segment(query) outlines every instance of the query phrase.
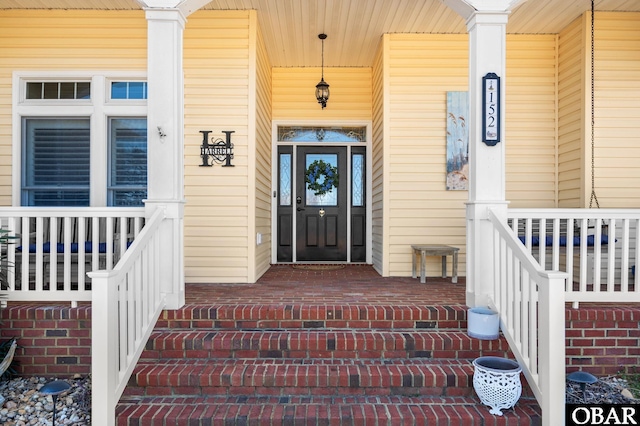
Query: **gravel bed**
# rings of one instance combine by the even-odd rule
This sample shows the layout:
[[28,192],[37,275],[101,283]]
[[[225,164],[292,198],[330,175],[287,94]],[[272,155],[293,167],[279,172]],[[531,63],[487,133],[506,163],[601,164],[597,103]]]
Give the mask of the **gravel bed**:
[[[23,378],[19,377],[14,379],[0,382],[0,401],[4,400],[0,405],[0,424],[6,426],[25,426],[29,425],[48,426],[53,425],[53,400],[52,396],[39,393],[40,389],[46,384],[57,379],[36,377],[29,377]],[[90,377],[77,376],[71,379],[64,380],[72,387],[57,397],[55,425],[87,426],[91,424],[90,414],[91,408],[91,384]]]
[[628,384],[626,380],[616,377],[607,377],[599,378],[597,382],[585,385],[584,393],[579,384],[573,383],[567,380],[566,393],[566,403],[575,404],[638,404],[640,401],[633,398],[632,394],[628,389]]
[[[43,395],[38,392],[44,385],[54,380],[38,377],[17,378],[0,382],[0,424],[7,426],[49,426],[53,425],[53,406],[52,397],[48,395]],[[72,388],[58,396],[56,410],[56,425],[87,426],[91,424],[90,414],[91,408],[91,382],[90,377],[77,376],[71,379],[65,380]],[[628,385],[625,380],[617,377],[605,377],[592,384],[585,385],[584,393],[579,384],[567,381],[566,390],[566,403],[577,404],[587,403],[592,404],[600,403],[613,404],[639,404],[639,400],[633,398],[631,394],[627,389]]]

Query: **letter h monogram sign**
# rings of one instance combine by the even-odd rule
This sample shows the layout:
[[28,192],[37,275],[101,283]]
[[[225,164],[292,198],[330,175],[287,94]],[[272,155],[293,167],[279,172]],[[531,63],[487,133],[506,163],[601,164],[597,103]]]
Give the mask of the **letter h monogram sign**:
[[222,167],[235,167],[231,163],[231,159],[233,159],[233,145],[231,142],[231,135],[235,131],[222,131],[226,136],[226,142],[219,138],[211,137],[211,141],[209,141],[209,135],[213,131],[199,131],[202,133],[203,137],[201,148],[201,153],[202,163],[199,167],[212,167],[214,162],[222,165]]

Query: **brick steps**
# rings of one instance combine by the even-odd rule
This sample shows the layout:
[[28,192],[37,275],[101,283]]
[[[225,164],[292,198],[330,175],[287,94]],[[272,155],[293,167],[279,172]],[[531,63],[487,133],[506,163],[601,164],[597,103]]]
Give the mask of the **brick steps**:
[[331,330],[323,329],[295,330],[236,330],[200,331],[158,330],[154,331],[142,356],[142,360],[155,360],[175,358],[207,359],[214,358],[350,358],[364,359],[381,358],[387,359],[402,358],[435,358],[472,359],[481,355],[506,356],[509,344],[503,339],[489,341],[470,338],[465,331],[374,330]]
[[[258,397],[244,396],[130,398],[122,401],[118,408],[118,426],[131,426],[143,424],[161,424],[166,426],[245,425],[273,426],[278,425],[333,425],[454,426],[499,426],[534,425],[539,424],[540,410],[534,400],[523,399],[512,409],[503,411],[504,416],[498,417],[490,414],[487,407],[479,405],[475,398],[467,397],[350,396],[337,397],[317,396],[310,397],[288,396],[264,396]],[[153,419],[162,422],[152,423]]]
[[304,395],[411,395],[446,396],[470,396],[472,392],[472,382],[473,366],[466,360],[399,360],[395,359],[357,360],[283,360],[260,359],[256,360],[169,360],[162,362],[140,363],[134,373],[137,386],[128,386],[127,395],[183,395],[267,395],[271,396]]
[[325,304],[303,303],[283,305],[279,304],[240,304],[234,305],[188,305],[177,311],[164,311],[157,324],[158,328],[174,329],[178,328],[207,329],[302,329],[314,328],[347,329],[457,329],[466,327],[466,307],[462,305],[440,306],[408,305],[387,305],[383,306],[350,304]]
[[524,394],[519,403],[502,417],[493,416],[473,392],[473,359],[482,356],[511,356],[507,342],[502,338],[490,341],[470,338],[466,332],[466,306],[443,306],[343,304],[324,305],[299,303],[288,305],[189,305],[180,310],[163,312],[117,408],[118,426],[151,424],[174,425],[430,425],[507,425],[531,426],[540,423],[540,409],[525,384]]

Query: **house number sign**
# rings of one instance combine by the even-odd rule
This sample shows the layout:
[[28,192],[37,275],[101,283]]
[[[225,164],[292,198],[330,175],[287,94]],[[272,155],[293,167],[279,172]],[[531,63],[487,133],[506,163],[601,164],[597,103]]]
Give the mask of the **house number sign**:
[[211,142],[209,142],[209,135],[213,131],[200,131],[203,136],[202,144],[200,148],[201,152],[202,163],[199,167],[212,167],[214,162],[222,165],[222,167],[235,167],[231,163],[231,159],[233,159],[233,145],[231,142],[231,135],[235,131],[222,131],[226,136],[226,142],[219,138],[211,137]]
[[483,105],[482,128],[482,141],[489,146],[495,146],[500,140],[501,135],[500,122],[500,78],[494,73],[488,73],[483,78],[482,107]]

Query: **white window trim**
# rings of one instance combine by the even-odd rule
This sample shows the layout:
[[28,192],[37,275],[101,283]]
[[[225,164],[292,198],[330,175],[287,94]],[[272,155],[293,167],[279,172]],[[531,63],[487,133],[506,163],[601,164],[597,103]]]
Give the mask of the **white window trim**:
[[[90,121],[91,158],[90,169],[90,206],[103,207],[107,205],[108,153],[108,118],[112,116],[125,117],[147,117],[147,100],[110,100],[110,82],[115,81],[146,81],[146,72],[54,71],[15,71],[12,80],[12,104],[13,108],[12,127],[12,206],[21,206],[22,150],[22,117],[88,117]],[[91,100],[36,100],[26,99],[26,84],[29,81],[91,81]]]

